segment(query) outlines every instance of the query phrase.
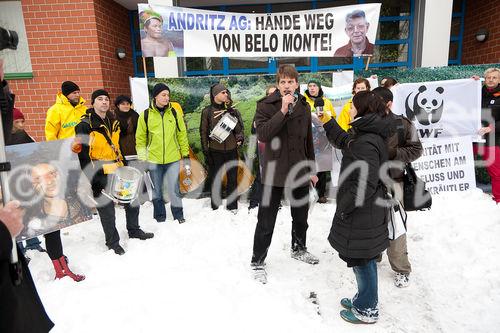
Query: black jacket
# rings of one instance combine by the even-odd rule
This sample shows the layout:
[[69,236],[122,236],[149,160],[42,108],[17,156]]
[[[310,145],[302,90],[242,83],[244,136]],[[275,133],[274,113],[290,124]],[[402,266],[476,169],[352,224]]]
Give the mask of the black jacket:
[[[482,88],[482,101],[483,117],[491,117],[495,131],[495,142],[491,142],[490,135],[485,136],[486,141],[486,145],[491,146],[500,146],[500,84],[494,90],[488,90],[485,85]],[[483,126],[487,126],[491,123],[487,121],[483,121]]]
[[6,80],[0,81],[0,109],[2,120],[3,129],[4,137],[5,144],[9,144],[10,139],[12,130],[13,122],[13,110],[15,98],[15,95],[10,92],[9,86]]
[[[377,256],[388,247],[389,243],[387,226],[389,209],[379,203],[386,198],[387,191],[379,176],[380,166],[388,160],[388,153],[386,140],[394,131],[394,124],[388,117],[382,118],[375,114],[370,114],[352,121],[352,128],[349,134],[342,130],[335,120],[329,121],[324,127],[330,142],[338,148],[342,149],[343,156],[341,166],[340,183],[337,195],[337,207],[328,239],[332,247],[338,251],[341,258],[347,262],[349,266],[358,265],[363,263],[358,259],[369,260]],[[365,171],[355,166],[361,162],[362,167],[369,167]]]
[[24,257],[18,247],[19,261],[22,267],[22,283],[18,286],[13,285],[10,273],[10,255],[12,247],[12,242],[10,234],[5,225],[0,220],[0,332],[5,333],[42,333],[49,332],[54,325],[47,315],[39,297],[35,286]]
[[[263,184],[279,187],[289,186],[286,182],[289,172],[299,163],[306,161],[310,161],[310,166],[305,166],[300,169],[295,178],[300,178],[317,174],[314,165],[315,158],[312,134],[312,127],[310,107],[303,96],[300,95],[292,113],[284,115],[281,111],[282,99],[278,90],[274,93],[265,97],[257,102],[257,108],[255,116],[256,131],[258,140],[266,144],[264,150],[261,163],[263,167],[261,180]],[[307,186],[310,180],[308,179],[301,184],[295,184],[295,187]]]
[[[395,133],[388,138],[387,137],[388,153],[389,160],[392,160],[407,163],[413,162],[421,156],[423,152],[423,148],[418,136],[416,128],[410,120],[404,116],[396,115],[390,112],[387,117],[392,120],[396,128]],[[404,172],[402,168],[390,168],[390,174],[391,178],[401,183]],[[400,133],[399,126],[402,126],[401,133],[403,137],[400,139]]]
[[135,134],[137,129],[137,125],[139,117],[139,114],[135,110],[131,109],[127,112],[122,112],[116,109],[114,112],[116,118],[120,124],[120,138],[119,143],[121,152],[123,156],[133,155],[137,155]]
[[225,110],[225,106],[222,104],[219,105],[213,102],[202,110],[200,125],[200,137],[202,146],[202,150],[206,153],[210,150],[217,151],[231,151],[238,148],[238,142],[242,143],[244,140],[244,127],[242,118],[238,110],[231,107],[227,108],[226,112],[238,119],[238,122],[225,141],[221,143],[214,140],[209,137],[211,132],[221,118],[222,116],[215,117],[215,112]]
[[11,136],[10,141],[8,145],[13,145],[22,144],[31,143],[35,142],[32,137],[27,134],[26,131],[22,130],[19,130],[11,134]]

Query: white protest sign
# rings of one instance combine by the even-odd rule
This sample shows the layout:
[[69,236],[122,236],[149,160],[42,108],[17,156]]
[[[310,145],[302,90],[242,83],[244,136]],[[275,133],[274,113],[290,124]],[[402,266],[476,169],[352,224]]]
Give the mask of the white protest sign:
[[455,137],[427,140],[422,142],[424,152],[422,156],[412,163],[417,175],[426,183],[426,188],[432,194],[438,194],[441,192],[450,192],[465,191],[476,187],[472,145],[470,137]]

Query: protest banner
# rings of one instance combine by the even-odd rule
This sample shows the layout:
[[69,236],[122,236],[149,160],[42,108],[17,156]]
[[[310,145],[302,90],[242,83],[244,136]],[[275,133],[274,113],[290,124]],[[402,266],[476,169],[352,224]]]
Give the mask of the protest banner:
[[280,57],[288,56],[315,57],[331,57],[368,56],[373,54],[381,4],[364,4],[303,11],[253,14],[210,11],[189,8],[142,4],[138,5],[142,53],[144,57]]
[[423,155],[418,159],[412,163],[417,175],[426,183],[426,189],[432,194],[438,194],[442,192],[455,192],[468,190],[476,186],[475,178],[473,152],[470,137],[464,136],[460,137],[454,137],[436,138],[431,140],[427,140],[422,142],[424,150]]
[[91,196],[90,187],[82,173],[77,156],[71,150],[72,139],[7,146],[6,151],[7,160],[11,161],[12,169],[9,175],[8,182],[12,200],[19,200],[24,211],[23,222],[24,228],[17,238],[18,241],[49,233],[79,223],[93,219],[91,209],[87,203],[93,201]]
[[481,85],[480,81],[469,79],[454,80],[414,83],[399,84],[393,87],[394,100],[392,110],[396,114],[403,115],[413,121],[421,140],[456,136],[474,136],[474,140],[478,139],[477,134],[480,127],[481,113]]

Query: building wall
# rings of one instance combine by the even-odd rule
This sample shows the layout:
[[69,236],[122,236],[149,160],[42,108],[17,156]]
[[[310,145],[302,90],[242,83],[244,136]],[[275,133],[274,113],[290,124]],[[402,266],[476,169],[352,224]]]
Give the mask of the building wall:
[[[54,102],[63,81],[72,80],[80,86],[83,98],[89,101],[91,92],[97,88],[109,88],[112,98],[117,94],[130,93],[128,77],[133,74],[131,59],[130,33],[127,10],[111,0],[85,0],[77,1],[46,0],[42,2],[37,0],[21,0],[33,72],[33,79],[10,80],[11,89],[16,95],[16,106],[22,110],[27,120],[27,131],[38,141],[44,140],[44,122],[47,110]],[[126,50],[128,58],[119,61],[115,55],[115,50],[118,45]]]
[[[462,64],[479,64],[498,63],[500,59],[500,20],[497,18],[500,11],[500,4],[498,1],[480,0],[467,0],[466,5],[464,28],[463,45]],[[476,32],[482,28],[486,28],[489,32],[488,39],[484,42],[478,42],[475,37]]]

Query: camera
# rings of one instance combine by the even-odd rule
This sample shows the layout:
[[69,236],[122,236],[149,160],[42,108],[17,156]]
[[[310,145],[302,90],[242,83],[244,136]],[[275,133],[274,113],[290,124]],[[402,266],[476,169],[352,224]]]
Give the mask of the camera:
[[3,29],[5,28],[0,27],[0,51],[5,49],[9,49],[16,50],[18,45],[19,40],[18,35],[15,31],[11,30]]

